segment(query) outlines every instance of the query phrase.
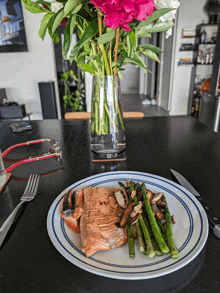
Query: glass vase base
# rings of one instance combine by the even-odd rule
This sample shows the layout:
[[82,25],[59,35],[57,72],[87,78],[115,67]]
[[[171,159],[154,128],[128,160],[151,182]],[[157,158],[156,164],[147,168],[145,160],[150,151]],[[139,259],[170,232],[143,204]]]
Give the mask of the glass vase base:
[[92,152],[92,162],[113,162],[124,161],[126,160],[126,156],[124,150],[123,152],[114,157],[111,156],[110,158],[105,157],[101,157],[98,155]]
[[113,148],[111,144],[111,146],[108,146],[112,143],[105,144],[99,143],[94,143],[96,144],[91,144],[91,149],[92,153],[101,158],[107,159],[116,158],[122,154],[125,149],[125,143],[115,143]]

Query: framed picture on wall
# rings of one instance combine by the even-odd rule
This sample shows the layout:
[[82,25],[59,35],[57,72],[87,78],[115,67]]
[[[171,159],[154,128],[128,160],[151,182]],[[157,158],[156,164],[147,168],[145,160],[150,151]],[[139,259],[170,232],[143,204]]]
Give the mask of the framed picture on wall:
[[0,0],[0,52],[24,52],[28,51],[24,23],[22,9],[20,0]]

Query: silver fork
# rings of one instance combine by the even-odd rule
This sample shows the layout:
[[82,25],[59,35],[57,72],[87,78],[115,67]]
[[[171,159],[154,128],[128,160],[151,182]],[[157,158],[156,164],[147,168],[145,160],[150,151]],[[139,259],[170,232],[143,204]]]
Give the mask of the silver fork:
[[37,175],[34,174],[30,175],[26,188],[21,198],[20,199],[21,202],[17,205],[13,211],[5,221],[0,229],[0,247],[1,245],[7,234],[7,233],[11,226],[13,222],[14,218],[20,207],[23,203],[29,201],[33,200],[37,192],[37,190],[39,182],[40,175]]

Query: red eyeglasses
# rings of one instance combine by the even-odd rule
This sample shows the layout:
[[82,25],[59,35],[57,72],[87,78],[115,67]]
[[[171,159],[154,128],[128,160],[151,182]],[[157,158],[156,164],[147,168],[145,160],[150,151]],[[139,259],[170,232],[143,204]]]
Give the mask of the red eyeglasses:
[[[50,142],[50,146],[49,153],[45,155],[41,155],[33,157],[29,157],[31,158],[21,160],[13,164],[4,170],[8,173],[10,172],[15,168],[20,165],[27,163],[51,158],[56,157],[60,160],[62,159],[62,153],[58,142],[51,138],[45,138],[47,139],[42,139],[25,142],[18,144],[12,146],[6,149],[2,154],[2,158],[3,158],[12,150],[19,147],[36,144],[46,142],[46,141]],[[6,159],[5,157],[5,159],[4,162]]]

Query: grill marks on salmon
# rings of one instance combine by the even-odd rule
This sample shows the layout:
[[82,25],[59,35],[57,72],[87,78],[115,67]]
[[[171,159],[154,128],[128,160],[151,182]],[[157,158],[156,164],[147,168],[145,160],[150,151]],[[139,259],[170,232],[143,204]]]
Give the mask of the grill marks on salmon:
[[83,190],[81,189],[77,191],[75,197],[75,208],[73,213],[73,217],[77,220],[79,219],[82,213],[82,210],[84,201]]
[[113,192],[119,189],[113,188],[107,188],[101,187],[93,188],[90,186],[84,189],[84,203],[81,218],[81,230],[82,250],[86,255],[88,257],[99,251],[108,250],[118,247],[127,242],[127,237],[126,233],[123,229],[118,227],[118,223],[120,220],[119,213],[123,210],[118,206]]

